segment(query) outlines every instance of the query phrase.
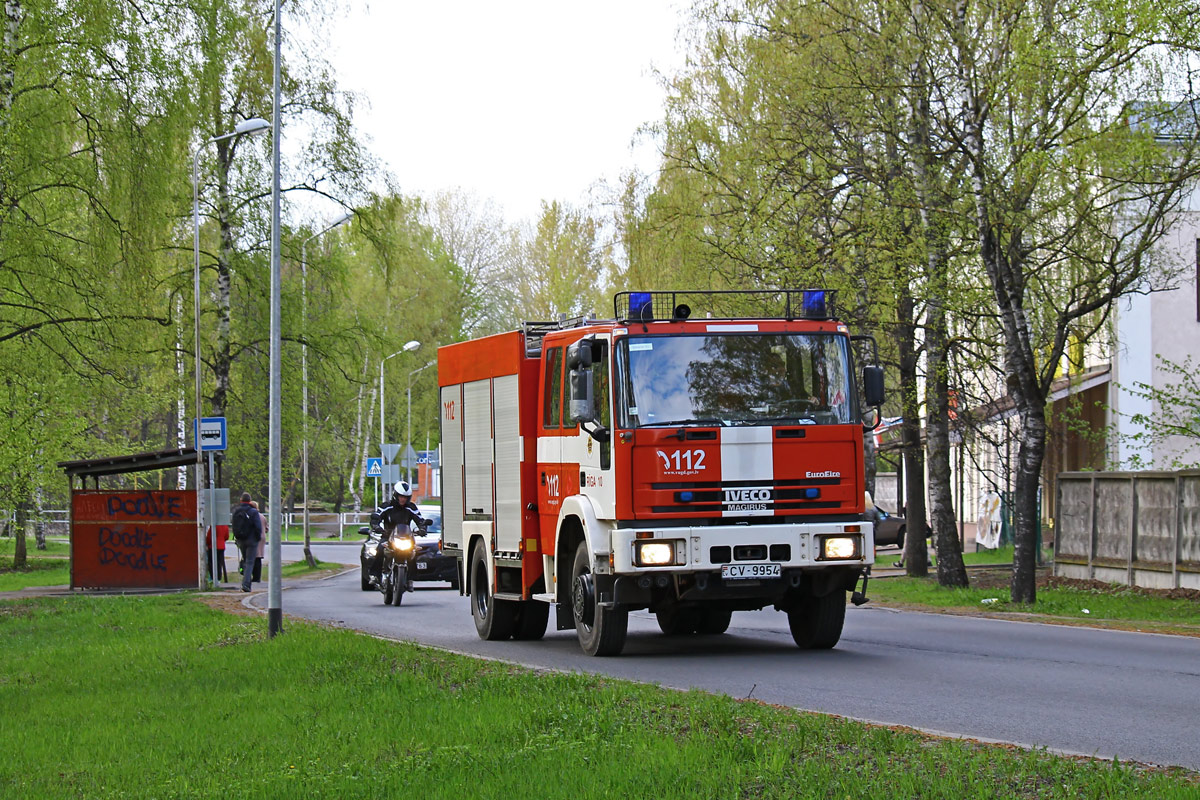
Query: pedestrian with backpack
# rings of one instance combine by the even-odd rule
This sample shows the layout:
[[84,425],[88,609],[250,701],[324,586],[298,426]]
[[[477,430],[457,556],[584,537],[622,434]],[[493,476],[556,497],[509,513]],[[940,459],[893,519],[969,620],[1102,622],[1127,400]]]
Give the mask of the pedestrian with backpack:
[[[262,516],[260,511],[260,518],[262,521],[262,535],[259,541],[255,556],[252,574],[252,582],[256,583],[261,581],[262,564],[265,556],[265,547],[270,534],[268,520]],[[250,503],[256,510],[259,510],[258,502],[251,500]]]
[[262,516],[252,503],[251,495],[247,492],[242,492],[240,505],[233,510],[231,524],[235,541],[241,553],[242,591],[247,592],[251,591],[252,574],[260,543],[263,539],[264,527]]

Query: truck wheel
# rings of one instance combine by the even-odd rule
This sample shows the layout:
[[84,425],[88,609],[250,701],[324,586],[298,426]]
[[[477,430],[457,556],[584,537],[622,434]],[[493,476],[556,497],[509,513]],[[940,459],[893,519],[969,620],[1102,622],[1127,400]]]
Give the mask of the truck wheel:
[[723,610],[715,609],[705,609],[700,611],[696,632],[703,635],[716,635],[723,634],[730,626],[732,611],[727,609]]
[[628,628],[628,610],[597,608],[589,554],[586,542],[581,542],[576,552],[571,573],[571,590],[572,608],[579,642],[585,653],[594,656],[618,655],[623,648]]
[[488,580],[486,560],[484,547],[480,546],[474,552],[471,562],[469,585],[471,589],[471,609],[478,635],[482,639],[492,641],[508,639],[514,632],[516,605],[510,601],[496,600],[492,597]]
[[829,649],[835,646],[839,640],[843,629],[846,606],[846,590],[836,590],[822,597],[809,597],[797,608],[788,612],[789,626],[794,640],[801,649]]
[[521,601],[517,610],[513,638],[517,640],[540,640],[544,637],[548,624],[549,604],[536,600]]
[[672,636],[695,633],[701,620],[703,612],[699,609],[692,607],[681,606],[675,603],[671,603],[662,607],[655,612],[660,629],[665,635]]

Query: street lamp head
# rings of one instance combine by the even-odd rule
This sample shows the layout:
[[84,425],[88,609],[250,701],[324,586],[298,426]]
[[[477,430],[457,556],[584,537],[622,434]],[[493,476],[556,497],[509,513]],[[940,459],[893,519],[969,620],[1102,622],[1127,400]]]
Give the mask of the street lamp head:
[[236,125],[233,133],[236,135],[255,134],[264,132],[271,128],[271,123],[262,118],[250,118],[240,122]]
[[404,345],[401,352],[408,352],[412,351],[416,349],[420,346],[420,342],[415,340],[411,340]]
[[343,224],[351,219],[354,215],[354,211],[348,211],[330,223],[329,227],[332,228]]

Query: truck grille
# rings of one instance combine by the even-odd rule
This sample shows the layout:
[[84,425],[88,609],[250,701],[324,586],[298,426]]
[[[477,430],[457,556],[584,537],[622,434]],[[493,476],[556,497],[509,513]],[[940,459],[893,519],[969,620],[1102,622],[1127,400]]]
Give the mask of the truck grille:
[[734,561],[762,561],[766,560],[784,562],[791,561],[791,545],[786,544],[771,544],[768,550],[767,545],[757,544],[738,545],[732,548],[727,545],[717,545],[710,548],[710,562],[716,564],[730,563]]

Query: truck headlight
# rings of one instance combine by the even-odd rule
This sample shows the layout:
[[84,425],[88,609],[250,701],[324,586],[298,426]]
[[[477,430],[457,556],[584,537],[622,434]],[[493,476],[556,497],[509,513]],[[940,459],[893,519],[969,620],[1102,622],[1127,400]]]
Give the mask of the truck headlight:
[[635,565],[640,566],[666,566],[675,564],[675,540],[644,540],[635,543]]
[[820,538],[820,560],[855,560],[861,558],[861,549],[860,544],[861,540],[859,536],[825,536]]

